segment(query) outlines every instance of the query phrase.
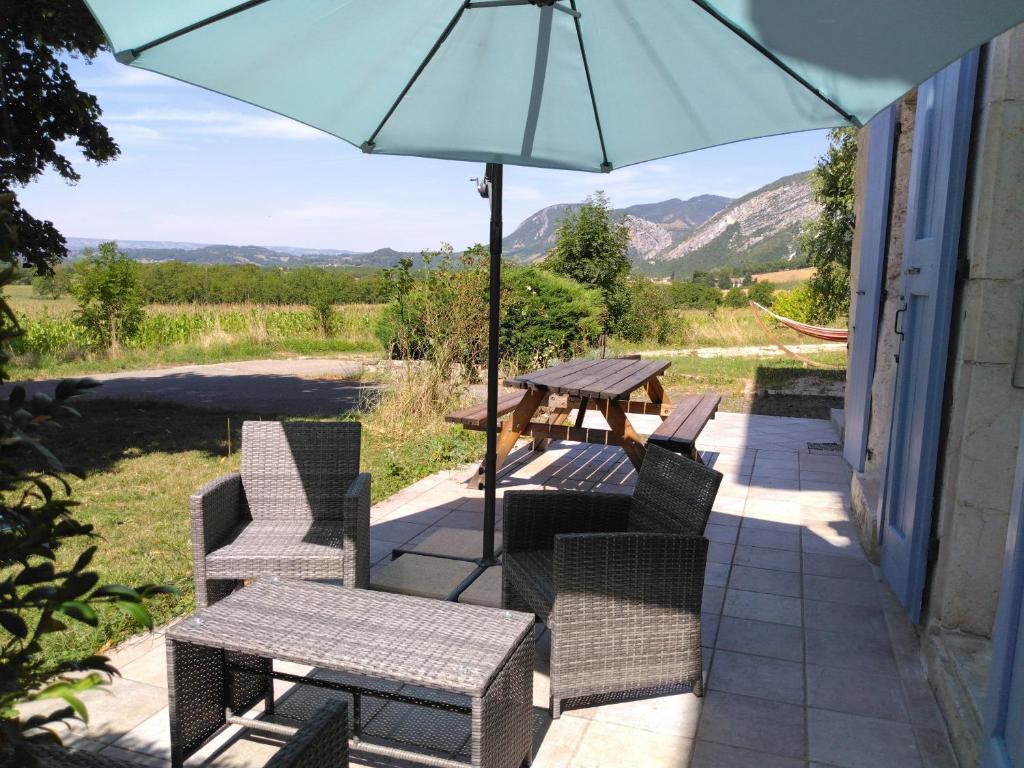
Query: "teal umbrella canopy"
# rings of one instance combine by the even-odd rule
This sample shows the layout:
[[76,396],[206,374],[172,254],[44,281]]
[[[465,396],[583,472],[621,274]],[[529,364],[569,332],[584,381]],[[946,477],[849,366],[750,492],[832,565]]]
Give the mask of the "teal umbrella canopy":
[[285,115],[341,138],[369,152],[603,172],[664,156],[766,135],[863,123],[949,62],[1024,19],[1023,0],[480,0],[247,0],[85,0],[123,63],[171,76]]

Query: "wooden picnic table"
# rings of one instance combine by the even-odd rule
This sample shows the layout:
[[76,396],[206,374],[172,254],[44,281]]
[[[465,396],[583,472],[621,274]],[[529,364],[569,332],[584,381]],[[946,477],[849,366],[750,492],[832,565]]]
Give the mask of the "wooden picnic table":
[[[506,415],[498,435],[496,468],[500,468],[518,439],[532,436],[535,448],[542,449],[552,439],[621,446],[633,465],[639,469],[646,451],[646,443],[650,441],[701,461],[694,442],[704,426],[717,410],[720,400],[719,395],[687,395],[673,406],[659,378],[672,363],[666,361],[645,361],[636,356],[593,360],[575,360],[507,379],[505,385],[523,390],[499,398],[499,418]],[[486,429],[486,403],[452,413],[446,419],[470,429]],[[629,421],[628,414],[657,414],[663,423],[648,438],[638,434]],[[599,410],[610,428],[584,427],[587,409]],[[642,387],[649,400],[632,399],[631,395]],[[483,466],[470,484],[482,483]],[[546,417],[537,413],[546,406]],[[569,417],[574,410],[578,411],[574,420]]]

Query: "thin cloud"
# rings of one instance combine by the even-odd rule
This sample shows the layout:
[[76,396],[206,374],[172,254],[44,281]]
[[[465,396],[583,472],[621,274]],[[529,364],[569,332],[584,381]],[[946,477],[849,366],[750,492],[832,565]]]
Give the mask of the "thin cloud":
[[174,126],[168,131],[193,135],[226,136],[241,138],[264,138],[305,141],[329,138],[327,134],[287,118],[271,114],[249,114],[225,110],[217,111],[171,110],[147,109],[109,117],[111,123],[136,124],[156,130],[153,125]]

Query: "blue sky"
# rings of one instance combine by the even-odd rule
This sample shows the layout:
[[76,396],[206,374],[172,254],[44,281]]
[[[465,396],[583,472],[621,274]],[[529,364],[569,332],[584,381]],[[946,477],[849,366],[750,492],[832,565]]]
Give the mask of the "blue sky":
[[[117,161],[96,167],[74,156],[83,180],[71,187],[50,173],[18,194],[24,206],[36,216],[52,220],[66,236],[368,250],[387,246],[412,252],[450,241],[457,249],[487,239],[487,210],[468,179],[483,174],[481,165],[414,158],[367,156],[345,142],[288,120],[195,87],[120,65],[106,54],[93,63],[71,62],[80,86],[99,97],[106,123],[123,150]],[[616,207],[708,193],[736,197],[786,174],[809,169],[826,148],[825,132],[817,131],[739,143],[625,168],[608,175],[509,167],[505,171],[505,233],[539,208],[555,203],[579,201],[598,188],[605,190]]]

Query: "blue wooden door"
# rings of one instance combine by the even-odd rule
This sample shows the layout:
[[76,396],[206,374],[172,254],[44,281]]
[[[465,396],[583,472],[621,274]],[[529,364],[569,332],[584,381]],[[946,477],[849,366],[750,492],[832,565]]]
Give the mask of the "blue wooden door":
[[1024,768],[1024,419],[1018,444],[1017,467],[1006,542],[1001,589],[993,638],[993,660],[985,716],[982,768]]
[[868,156],[863,210],[860,217],[861,230],[860,255],[857,283],[851,311],[852,337],[845,403],[844,457],[857,472],[863,469],[870,417],[871,387],[874,369],[883,275],[889,235],[889,218],[896,125],[897,107],[892,106],[880,114],[869,123]]
[[943,70],[918,88],[903,259],[902,307],[895,320],[903,338],[899,348],[893,415],[883,489],[881,553],[882,572],[914,622],[919,619],[926,573],[950,325],[978,58],[976,50]]

